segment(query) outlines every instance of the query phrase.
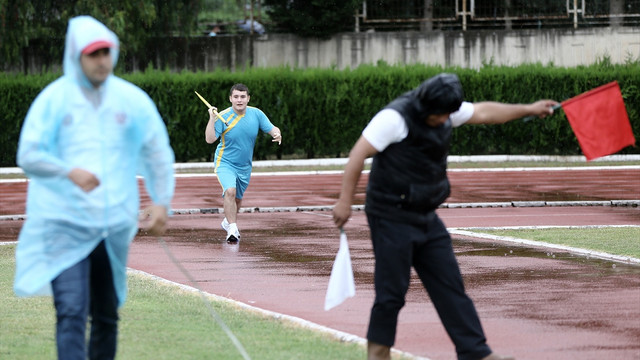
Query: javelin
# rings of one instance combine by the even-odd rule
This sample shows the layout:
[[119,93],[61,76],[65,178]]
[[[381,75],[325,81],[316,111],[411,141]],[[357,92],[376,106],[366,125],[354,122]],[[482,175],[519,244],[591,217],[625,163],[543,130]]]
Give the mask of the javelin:
[[207,100],[206,100],[196,91],[194,91],[195,93],[200,99],[209,109],[213,108],[214,109],[213,112],[225,125],[229,125],[228,124],[221,116],[217,111],[217,109],[213,106],[209,104]]

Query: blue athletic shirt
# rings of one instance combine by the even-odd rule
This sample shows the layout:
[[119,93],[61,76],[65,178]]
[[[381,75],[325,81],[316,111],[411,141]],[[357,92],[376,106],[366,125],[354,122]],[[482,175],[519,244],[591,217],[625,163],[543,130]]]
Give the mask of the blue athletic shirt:
[[261,130],[266,133],[272,130],[274,126],[263,112],[258,108],[247,106],[246,110],[244,115],[238,115],[231,107],[223,110],[220,114],[228,124],[227,126],[219,120],[215,122],[215,134],[221,139],[216,149],[214,162],[216,172],[219,166],[230,166],[239,171],[251,172],[253,153],[258,130]]

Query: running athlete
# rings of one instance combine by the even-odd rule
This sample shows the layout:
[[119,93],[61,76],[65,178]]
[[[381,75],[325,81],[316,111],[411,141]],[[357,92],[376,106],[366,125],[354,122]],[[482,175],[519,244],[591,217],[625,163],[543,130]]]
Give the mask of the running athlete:
[[220,141],[215,151],[214,170],[223,189],[223,204],[225,217],[220,226],[227,232],[226,241],[231,242],[237,242],[241,238],[236,222],[244,193],[249,184],[252,168],[253,152],[257,135],[259,129],[272,136],[274,142],[281,144],[282,138],[280,129],[272,124],[268,118],[260,109],[248,106],[250,96],[248,87],[243,84],[234,84],[230,90],[229,102],[233,105],[219,113],[225,122],[217,121],[214,111],[217,109],[213,107],[209,109],[209,120],[205,132],[206,142],[212,145],[220,136]]
[[499,124],[530,115],[542,118],[554,113],[552,107],[559,104],[552,100],[542,100],[529,104],[507,104],[495,102],[472,103],[463,101],[463,91],[457,76],[452,74],[440,74],[424,82],[416,89],[400,96],[375,115],[350,152],[349,159],[344,171],[341,194],[333,210],[333,218],[337,228],[342,228],[350,217],[353,195],[366,158],[373,157],[366,194],[365,209],[370,229],[375,259],[374,282],[376,296],[370,315],[368,334],[368,360],[390,360],[390,348],[394,345],[399,311],[404,305],[410,279],[410,272],[412,265],[429,295],[456,349],[458,359],[485,360],[514,359],[493,354],[488,345],[472,300],[466,294],[458,264],[454,254],[449,233],[435,211],[448,196],[450,189],[446,171],[448,154],[452,128],[464,124]]

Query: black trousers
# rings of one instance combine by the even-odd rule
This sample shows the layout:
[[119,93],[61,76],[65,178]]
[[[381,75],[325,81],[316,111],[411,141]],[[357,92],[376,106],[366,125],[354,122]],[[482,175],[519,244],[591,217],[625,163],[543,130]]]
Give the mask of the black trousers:
[[454,253],[450,236],[445,226],[434,212],[425,224],[419,225],[396,222],[368,214],[375,259],[375,272],[374,277],[376,297],[371,312],[367,340],[391,347],[395,341],[398,315],[405,302],[405,296],[409,286],[412,265],[430,297],[441,320],[456,349],[458,359],[480,359],[492,353],[486,341],[474,304],[465,292],[463,281]]

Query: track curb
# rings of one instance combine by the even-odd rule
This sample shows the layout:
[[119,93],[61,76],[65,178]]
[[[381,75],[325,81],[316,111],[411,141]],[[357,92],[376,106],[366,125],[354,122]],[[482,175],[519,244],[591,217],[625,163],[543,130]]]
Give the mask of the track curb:
[[[512,207],[516,208],[537,207],[574,207],[585,206],[638,207],[640,206],[640,200],[609,200],[607,201],[522,201],[500,202],[460,203],[443,203],[439,208],[455,209],[456,208],[503,208]],[[316,206],[267,207],[247,207],[239,209],[239,213],[263,213],[296,212],[331,211],[333,206],[318,205]],[[220,214],[224,213],[224,208],[188,208],[184,209],[171,209],[172,215]],[[13,214],[11,215],[0,215],[0,221],[22,220],[26,220],[27,214]],[[364,211],[364,205],[351,206],[353,211]]]

